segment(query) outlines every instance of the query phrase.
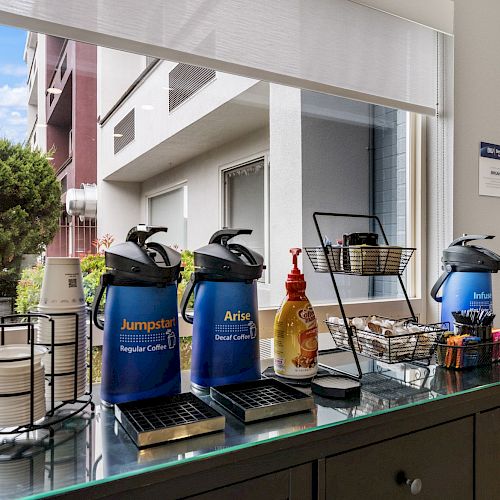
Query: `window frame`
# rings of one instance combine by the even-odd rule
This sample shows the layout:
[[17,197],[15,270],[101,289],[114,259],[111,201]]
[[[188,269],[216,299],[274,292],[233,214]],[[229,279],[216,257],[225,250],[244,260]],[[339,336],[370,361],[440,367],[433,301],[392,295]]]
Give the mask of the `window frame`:
[[187,179],[158,189],[149,191],[144,194],[145,202],[145,210],[144,208],[146,222],[147,226],[151,224],[151,206],[150,201],[154,198],[180,189],[184,189],[184,204],[183,209],[185,217],[185,242],[182,243],[186,246],[179,249],[184,250],[188,248],[188,225],[189,221],[188,184]]
[[263,273],[261,280],[258,281],[259,287],[265,286],[270,287],[270,236],[269,232],[270,228],[270,197],[269,174],[270,163],[269,154],[269,150],[265,150],[250,155],[220,166],[218,172],[219,180],[218,184],[219,188],[218,198],[219,202],[219,228],[223,228],[227,219],[226,215],[226,188],[224,180],[225,173],[229,171],[263,159],[264,165],[264,256],[264,264],[266,267]]

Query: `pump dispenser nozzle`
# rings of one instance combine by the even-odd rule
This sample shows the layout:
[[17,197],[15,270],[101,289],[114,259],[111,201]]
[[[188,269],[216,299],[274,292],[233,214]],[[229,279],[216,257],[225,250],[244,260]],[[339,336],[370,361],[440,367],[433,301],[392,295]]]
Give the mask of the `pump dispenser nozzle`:
[[291,247],[290,252],[292,254],[293,270],[292,268],[291,274],[296,275],[301,275],[300,271],[298,267],[298,257],[302,251],[300,248],[292,248]]
[[301,292],[305,291],[306,285],[305,281],[304,276],[301,271],[298,267],[298,257],[302,251],[300,248],[291,248],[290,252],[292,255],[293,268],[288,275],[285,285],[289,292]]

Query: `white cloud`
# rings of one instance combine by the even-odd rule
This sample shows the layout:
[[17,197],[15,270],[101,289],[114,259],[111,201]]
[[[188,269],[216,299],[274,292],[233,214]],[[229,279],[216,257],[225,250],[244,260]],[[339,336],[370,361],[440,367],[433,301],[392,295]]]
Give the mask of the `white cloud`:
[[11,87],[6,84],[0,87],[0,106],[20,106],[18,107],[26,106],[27,102],[27,97],[26,86],[21,86]]
[[6,85],[0,86],[0,137],[5,137],[15,142],[23,142],[26,138],[27,116],[26,118],[27,108],[27,93],[25,85],[13,86]]
[[10,126],[11,125],[15,126],[20,125],[25,126],[27,123],[27,118],[25,114],[24,115],[20,112],[18,111],[15,111],[11,112],[9,117],[5,120],[5,123]]
[[5,65],[0,66],[0,73],[1,75],[10,76],[15,76],[17,77],[22,76],[26,76],[27,74],[27,69],[25,65],[7,64],[3,64]]

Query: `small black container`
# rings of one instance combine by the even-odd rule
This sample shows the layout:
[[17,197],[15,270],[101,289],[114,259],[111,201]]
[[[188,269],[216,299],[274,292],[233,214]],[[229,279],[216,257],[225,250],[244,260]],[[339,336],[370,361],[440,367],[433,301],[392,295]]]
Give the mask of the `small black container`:
[[[378,246],[378,233],[360,232],[354,232],[356,233],[343,234],[343,247],[354,245],[358,245]],[[350,258],[349,250],[344,248],[342,252],[342,260],[343,270],[347,272],[351,271]]]

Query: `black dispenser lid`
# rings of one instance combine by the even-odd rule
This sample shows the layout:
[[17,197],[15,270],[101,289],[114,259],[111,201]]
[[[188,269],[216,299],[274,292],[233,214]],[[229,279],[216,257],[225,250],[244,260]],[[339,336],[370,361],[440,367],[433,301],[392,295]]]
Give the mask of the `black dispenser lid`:
[[495,273],[498,271],[500,263],[500,256],[492,251],[483,247],[467,244],[471,241],[493,239],[493,235],[464,235],[452,242],[449,247],[444,250],[442,260],[445,270],[449,271],[470,272],[488,272]]
[[150,237],[156,233],[169,231],[166,227],[139,225],[134,227],[129,231],[125,243],[115,245],[105,251],[105,262],[116,281],[121,280],[132,286],[136,283],[140,285],[149,284],[164,284],[176,282],[179,276],[181,265],[181,257],[180,253],[166,246],[156,242],[146,242]]
[[228,281],[251,280],[258,279],[262,276],[264,259],[261,255],[242,245],[235,243],[229,243],[229,241],[236,236],[246,234],[251,234],[253,230],[247,229],[233,229],[225,228],[213,234],[210,240],[209,244],[199,249],[194,252],[194,264],[197,269],[197,273],[200,279],[224,280]]

